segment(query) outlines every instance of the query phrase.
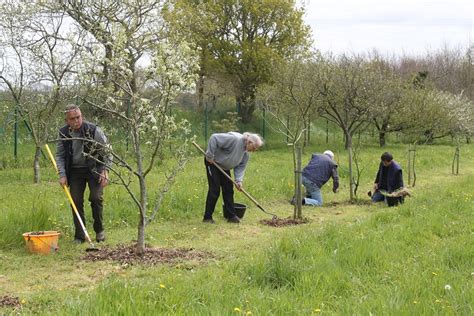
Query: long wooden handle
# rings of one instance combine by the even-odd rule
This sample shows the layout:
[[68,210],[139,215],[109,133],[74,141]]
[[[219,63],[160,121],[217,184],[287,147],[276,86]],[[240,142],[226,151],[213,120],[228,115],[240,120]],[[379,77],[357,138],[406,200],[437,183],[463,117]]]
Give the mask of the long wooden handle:
[[[62,185],[62,187],[70,203],[79,222],[87,240],[91,245],[92,243],[91,239],[81,218],[79,213],[68,188],[66,185]],[[56,172],[57,173],[59,174],[59,172],[56,161],[49,148],[48,144],[45,144],[45,148]]]
[[[260,204],[247,192],[242,188],[238,186],[237,182],[230,176],[215,162],[212,164],[221,171],[232,183],[258,207],[263,211],[266,212]],[[201,153],[205,155],[205,153],[203,149],[196,143],[193,141],[192,143]]]

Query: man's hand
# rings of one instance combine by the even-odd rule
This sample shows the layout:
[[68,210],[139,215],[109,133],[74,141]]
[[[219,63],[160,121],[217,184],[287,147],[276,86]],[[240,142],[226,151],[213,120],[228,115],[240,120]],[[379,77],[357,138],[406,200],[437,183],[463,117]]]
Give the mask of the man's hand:
[[66,186],[68,185],[67,181],[67,177],[63,176],[65,177],[60,177],[60,178],[59,182],[61,186]]
[[242,183],[240,182],[236,182],[236,187],[238,191],[242,191]]
[[373,191],[376,192],[378,189],[378,183],[374,183]]
[[108,182],[108,175],[106,170],[103,170],[100,175],[99,182],[102,187],[103,187],[107,186]]

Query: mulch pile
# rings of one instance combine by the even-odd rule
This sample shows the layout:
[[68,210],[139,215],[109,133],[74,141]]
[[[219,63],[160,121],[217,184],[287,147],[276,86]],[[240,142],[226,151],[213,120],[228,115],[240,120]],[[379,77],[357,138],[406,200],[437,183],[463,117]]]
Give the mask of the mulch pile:
[[0,307],[10,307],[17,308],[21,307],[20,300],[18,297],[8,296],[0,296]]
[[274,227],[282,227],[287,226],[304,224],[309,222],[310,221],[306,218],[300,219],[294,219],[290,217],[288,218],[283,218],[285,219],[280,218],[274,219],[265,219],[260,221],[261,224]]
[[83,258],[84,260],[93,261],[101,261],[108,260],[115,261],[123,265],[143,264],[144,265],[173,264],[177,264],[186,261],[194,261],[203,262],[214,257],[210,252],[198,251],[192,248],[177,248],[173,249],[157,248],[152,248],[146,247],[144,255],[138,255],[135,253],[136,245],[119,245],[114,248],[103,248],[96,252],[88,252]]

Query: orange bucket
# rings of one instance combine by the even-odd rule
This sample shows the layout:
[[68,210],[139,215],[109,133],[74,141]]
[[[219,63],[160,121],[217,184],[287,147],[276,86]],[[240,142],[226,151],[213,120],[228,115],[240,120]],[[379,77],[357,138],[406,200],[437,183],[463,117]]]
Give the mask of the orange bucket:
[[32,253],[46,254],[55,253],[59,249],[58,244],[58,240],[60,233],[56,231],[36,231],[34,232],[28,232],[23,234],[26,244],[28,251]]

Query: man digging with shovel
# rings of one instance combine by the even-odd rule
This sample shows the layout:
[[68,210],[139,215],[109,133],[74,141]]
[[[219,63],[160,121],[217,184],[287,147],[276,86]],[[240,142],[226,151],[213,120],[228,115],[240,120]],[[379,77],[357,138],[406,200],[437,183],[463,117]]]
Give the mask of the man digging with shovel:
[[233,182],[222,173],[213,163],[217,163],[230,177],[230,169],[234,169],[234,176],[238,191],[242,188],[242,183],[246,166],[249,159],[249,152],[253,152],[260,148],[264,143],[262,139],[258,134],[246,133],[229,132],[227,133],[218,133],[212,134],[209,140],[205,158],[204,160],[209,187],[207,195],[203,222],[208,223],[215,223],[212,216],[214,212],[215,206],[220,194],[220,190],[222,190],[225,212],[230,223],[240,223],[239,217],[235,214],[233,193]]

